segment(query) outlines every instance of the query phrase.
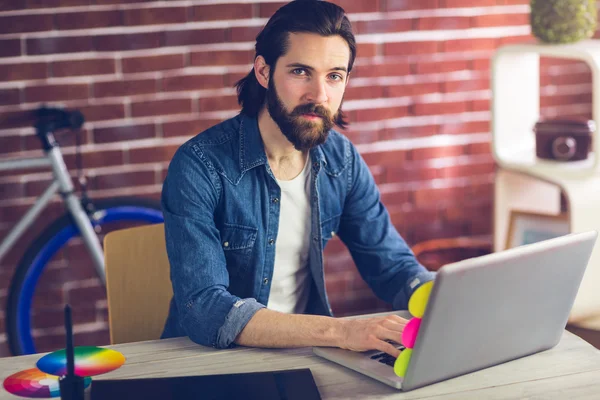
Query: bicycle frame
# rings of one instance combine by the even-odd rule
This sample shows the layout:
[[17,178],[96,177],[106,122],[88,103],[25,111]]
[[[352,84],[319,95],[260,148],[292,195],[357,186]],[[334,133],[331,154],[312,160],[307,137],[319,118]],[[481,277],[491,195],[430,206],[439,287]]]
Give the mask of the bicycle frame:
[[79,199],[74,193],[74,186],[66,166],[59,146],[54,146],[45,151],[45,157],[0,161],[0,171],[23,169],[31,169],[41,167],[51,167],[54,177],[53,181],[43,193],[9,232],[7,236],[0,243],[0,261],[20,237],[31,225],[51,200],[55,194],[59,193],[80,232],[84,242],[92,257],[95,268],[101,280],[105,284],[104,260],[102,248],[93,226]]

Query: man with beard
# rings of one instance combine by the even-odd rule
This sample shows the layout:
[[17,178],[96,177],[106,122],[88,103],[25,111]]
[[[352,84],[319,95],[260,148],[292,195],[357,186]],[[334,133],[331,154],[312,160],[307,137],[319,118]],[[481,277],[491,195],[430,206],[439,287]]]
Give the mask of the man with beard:
[[336,234],[349,249],[362,276],[376,294],[397,309],[406,309],[411,294],[422,284],[434,278],[432,274],[420,265],[391,222],[369,169],[348,139],[331,127],[347,125],[340,106],[356,54],[356,45],[349,21],[340,7],[323,1],[291,1],[273,15],[257,38],[254,68],[237,85],[241,114],[196,136],[179,148],[170,165],[162,195],[166,238],[174,295],[162,337],[188,336],[196,343],[221,349],[238,345],[262,347],[333,346],[359,351],[376,349],[397,357],[400,351],[389,341],[398,342],[407,321],[395,315],[355,320],[333,319],[325,288],[323,265],[323,247]]

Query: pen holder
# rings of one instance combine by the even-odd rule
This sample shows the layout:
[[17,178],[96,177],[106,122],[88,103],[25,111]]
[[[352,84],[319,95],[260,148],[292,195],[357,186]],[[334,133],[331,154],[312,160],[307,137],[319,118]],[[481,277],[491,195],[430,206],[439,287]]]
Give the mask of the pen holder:
[[61,376],[59,379],[60,396],[61,400],[90,400],[90,387],[91,385],[86,388],[85,385],[84,378],[76,375],[71,376]]

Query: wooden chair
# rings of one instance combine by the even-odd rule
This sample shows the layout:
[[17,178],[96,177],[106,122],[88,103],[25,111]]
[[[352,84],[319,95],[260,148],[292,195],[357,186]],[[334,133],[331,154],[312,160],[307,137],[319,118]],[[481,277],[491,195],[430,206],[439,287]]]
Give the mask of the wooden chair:
[[420,242],[411,247],[414,254],[425,267],[432,271],[436,271],[445,264],[473,257],[490,253],[492,250],[492,240],[487,236],[476,236],[474,237],[461,237],[434,239]]
[[171,283],[164,234],[164,224],[156,224],[114,231],[107,234],[104,239],[109,327],[111,344],[159,339],[168,313],[169,303],[173,293]]

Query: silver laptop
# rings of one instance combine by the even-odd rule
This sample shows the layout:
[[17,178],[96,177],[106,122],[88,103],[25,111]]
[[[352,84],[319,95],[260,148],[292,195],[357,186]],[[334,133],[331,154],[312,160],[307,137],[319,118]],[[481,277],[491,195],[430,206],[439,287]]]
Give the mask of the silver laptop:
[[[312,348],[315,354],[364,374],[398,389],[410,390],[522,357],[554,347],[560,340],[598,234],[595,230],[560,237],[446,265],[437,274],[405,377],[398,377],[393,370],[394,358],[378,351],[356,352],[336,348],[320,347]],[[405,318],[411,318],[409,312],[393,312]]]

